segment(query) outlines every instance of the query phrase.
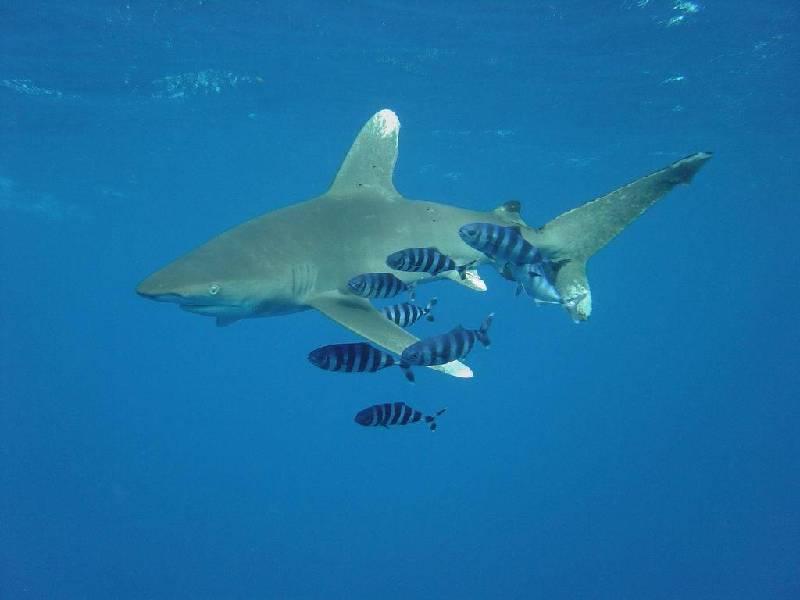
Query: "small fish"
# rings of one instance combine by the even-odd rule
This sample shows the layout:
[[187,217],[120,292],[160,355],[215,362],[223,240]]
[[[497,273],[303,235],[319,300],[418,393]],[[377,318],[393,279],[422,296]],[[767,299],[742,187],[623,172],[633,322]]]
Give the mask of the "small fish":
[[347,286],[353,293],[359,296],[370,298],[388,298],[393,297],[404,291],[408,291],[411,295],[411,299],[414,300],[414,288],[413,284],[407,284],[391,273],[365,273],[352,278],[348,281]]
[[382,309],[383,314],[390,320],[401,327],[405,328],[413,324],[421,318],[425,316],[428,321],[434,321],[434,317],[431,313],[432,308],[437,302],[437,298],[432,298],[424,308],[412,303],[405,303],[389,306]]
[[471,223],[461,227],[458,232],[462,240],[471,247],[485,254],[499,264],[510,263],[517,265],[540,262],[542,258],[540,251],[534,246],[525,240],[518,226],[502,226],[490,223]]
[[557,263],[546,260],[540,263],[517,266],[506,264],[503,272],[503,276],[518,283],[516,292],[517,296],[524,290],[528,296],[532,297],[537,306],[541,304],[559,304],[567,308],[573,308],[588,294],[584,293],[565,300],[557,290],[554,283],[557,271],[565,263]]
[[468,330],[460,326],[446,333],[421,340],[407,347],[403,352],[401,358],[401,365],[405,364],[408,368],[412,365],[427,366],[441,365],[465,357],[471,350],[477,340],[488,349],[490,345],[488,331],[495,313],[491,313],[486,318],[478,330]]
[[410,407],[401,401],[393,403],[377,404],[359,411],[354,418],[355,422],[363,426],[379,426],[388,427],[392,425],[404,425],[417,422],[422,421],[428,424],[431,431],[435,431],[436,427],[435,418],[444,413],[446,409],[441,409],[432,416],[428,416],[424,415],[419,411]]
[[502,276],[517,282],[516,296],[524,291],[532,298],[537,305],[544,303],[549,304],[562,304],[562,299],[554,284],[557,267],[548,260],[540,263],[520,265],[506,264]]
[[366,343],[361,343],[334,344],[321,347],[314,350],[308,355],[308,360],[316,366],[322,369],[332,371],[357,372],[374,372],[378,370],[396,365],[401,368],[405,376],[410,382],[414,383],[414,376],[408,366],[398,361],[392,356]]
[[447,271],[457,271],[463,280],[468,265],[458,266],[452,258],[442,253],[435,247],[426,247],[422,248],[407,248],[394,253],[387,257],[386,262],[389,267],[396,270],[410,272],[425,272],[434,276]]

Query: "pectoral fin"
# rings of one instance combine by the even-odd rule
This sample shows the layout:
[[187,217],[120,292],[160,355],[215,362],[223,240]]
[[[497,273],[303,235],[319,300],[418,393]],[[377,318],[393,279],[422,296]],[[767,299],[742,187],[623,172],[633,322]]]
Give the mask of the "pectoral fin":
[[[373,307],[367,299],[335,292],[316,297],[309,305],[338,323],[380,346],[398,355],[406,348],[419,340],[415,337],[389,320],[380,312]],[[473,376],[472,370],[466,365],[458,361],[454,361],[445,365],[430,367],[450,375],[461,378],[468,378]]]
[[223,315],[218,315],[216,318],[216,327],[225,327],[237,321],[242,317],[239,316]]

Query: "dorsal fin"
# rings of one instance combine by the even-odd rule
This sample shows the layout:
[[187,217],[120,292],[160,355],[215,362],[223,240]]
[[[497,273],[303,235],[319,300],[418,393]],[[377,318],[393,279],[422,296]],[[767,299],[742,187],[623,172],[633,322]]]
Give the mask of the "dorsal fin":
[[388,109],[383,109],[371,117],[360,131],[343,162],[327,194],[337,196],[363,195],[372,199],[384,198],[388,200],[395,200],[399,195],[393,184],[392,178],[397,157],[400,122],[395,113]]
[[513,200],[504,203],[494,209],[493,212],[501,217],[505,220],[522,226],[528,226],[520,216],[521,205],[519,201]]

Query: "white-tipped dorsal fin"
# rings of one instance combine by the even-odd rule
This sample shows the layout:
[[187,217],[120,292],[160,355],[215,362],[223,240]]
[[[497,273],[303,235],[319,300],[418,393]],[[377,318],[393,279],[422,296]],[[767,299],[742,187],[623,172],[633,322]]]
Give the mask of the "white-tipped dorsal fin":
[[362,128],[352,145],[340,168],[328,194],[335,196],[363,196],[364,198],[394,200],[400,197],[392,182],[397,155],[400,123],[396,114],[387,108],[375,113]]

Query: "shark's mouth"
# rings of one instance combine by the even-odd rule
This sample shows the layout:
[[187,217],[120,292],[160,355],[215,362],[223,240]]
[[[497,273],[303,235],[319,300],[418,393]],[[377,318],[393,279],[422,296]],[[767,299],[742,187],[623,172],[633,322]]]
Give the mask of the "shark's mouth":
[[205,298],[184,296],[174,293],[164,293],[166,294],[143,295],[155,301],[178,304],[181,309],[191,312],[195,312],[201,314],[216,315],[225,312],[225,313],[241,311],[241,307],[237,304],[217,303],[208,303]]
[[183,303],[179,306],[183,310],[201,315],[212,316],[239,314],[246,312],[243,308],[237,305],[217,304],[200,304]]

